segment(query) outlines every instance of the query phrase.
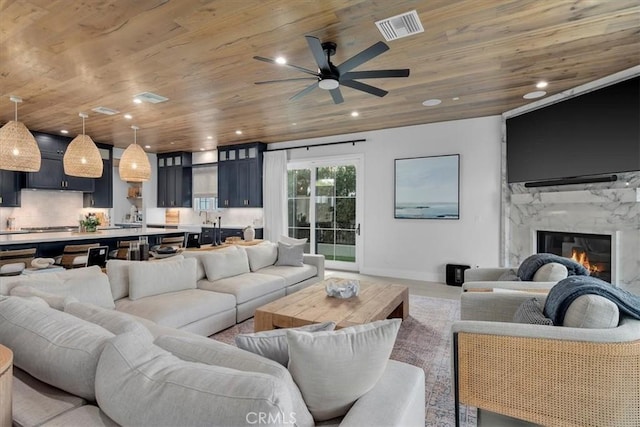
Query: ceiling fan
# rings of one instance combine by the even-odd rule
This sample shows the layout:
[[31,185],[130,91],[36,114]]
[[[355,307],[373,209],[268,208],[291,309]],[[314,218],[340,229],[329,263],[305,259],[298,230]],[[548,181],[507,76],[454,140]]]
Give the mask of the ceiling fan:
[[359,71],[350,71],[390,49],[387,44],[380,41],[359,53],[337,66],[333,65],[330,59],[335,53],[337,47],[336,43],[330,42],[321,43],[318,38],[311,36],[305,36],[309,47],[314,57],[318,67],[316,71],[290,64],[282,63],[272,59],[254,55],[254,59],[274,64],[287,66],[315,77],[305,77],[255,82],[255,84],[266,84],[306,80],[316,80],[315,82],[292,96],[289,100],[296,100],[311,92],[318,87],[329,91],[336,105],[344,102],[340,87],[345,86],[380,97],[384,96],[389,92],[355,80],[364,79],[398,77],[408,77],[410,70],[405,69]]

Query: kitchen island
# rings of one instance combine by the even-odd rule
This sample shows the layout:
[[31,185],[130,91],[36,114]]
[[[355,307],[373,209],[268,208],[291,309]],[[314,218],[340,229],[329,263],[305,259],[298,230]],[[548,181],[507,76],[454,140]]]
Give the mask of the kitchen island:
[[159,244],[162,237],[185,236],[186,230],[179,229],[167,229],[148,227],[117,229],[105,229],[94,232],[76,232],[72,231],[58,232],[43,232],[0,235],[0,250],[8,250],[30,248],[37,247],[36,257],[53,257],[62,254],[65,245],[69,244],[76,245],[95,243],[106,246],[112,249],[116,249],[119,241],[137,240],[140,236],[147,236],[151,246]]

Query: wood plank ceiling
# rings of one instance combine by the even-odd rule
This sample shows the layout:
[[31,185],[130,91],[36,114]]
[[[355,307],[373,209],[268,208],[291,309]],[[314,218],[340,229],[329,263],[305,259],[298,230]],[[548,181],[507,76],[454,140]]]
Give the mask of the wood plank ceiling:
[[[89,112],[85,130],[94,140],[125,148],[133,139],[132,124],[139,126],[138,139],[150,152],[189,151],[248,141],[276,142],[498,114],[530,102],[522,98],[540,80],[549,81],[548,96],[640,64],[640,2],[636,0],[533,0],[529,1],[485,0],[350,0],[114,0],[92,1],[52,0],[0,1],[0,124],[12,119],[15,110],[8,96],[15,95],[25,99],[18,109],[19,119],[32,130],[56,133],[65,128],[72,137],[82,131],[78,112]],[[329,93],[319,88],[294,102],[288,99],[309,84],[309,80],[255,86],[256,81],[306,77],[299,71],[251,59],[255,55],[269,57],[286,56],[288,63],[316,70],[315,64],[304,35],[338,43],[333,62],[337,65],[383,38],[373,22],[416,9],[425,32],[388,42],[390,50],[354,70],[411,68],[409,78],[373,79],[365,82],[390,92],[380,98],[343,86],[344,104],[334,104]],[[133,95],[148,91],[170,98],[166,103],[133,105]],[[110,117],[90,111],[99,105],[121,112]],[[435,97],[443,101],[436,107],[424,107],[422,102]]]

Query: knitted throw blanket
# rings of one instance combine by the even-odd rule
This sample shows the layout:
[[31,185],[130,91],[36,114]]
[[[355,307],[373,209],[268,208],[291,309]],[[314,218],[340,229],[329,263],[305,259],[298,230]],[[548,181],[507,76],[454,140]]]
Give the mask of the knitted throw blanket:
[[545,316],[551,319],[554,325],[562,325],[567,309],[575,299],[582,295],[591,294],[602,296],[608,299],[616,304],[621,312],[640,320],[640,296],[631,293],[623,289],[614,286],[604,281],[594,277],[586,276],[571,276],[558,282],[550,291],[545,302],[544,312]]
[[583,276],[588,276],[589,272],[583,265],[571,259],[548,253],[540,253],[529,256],[522,262],[518,270],[518,277],[524,281],[531,281],[537,270],[542,266],[548,263],[554,262],[564,265],[568,271],[568,276],[578,275]]

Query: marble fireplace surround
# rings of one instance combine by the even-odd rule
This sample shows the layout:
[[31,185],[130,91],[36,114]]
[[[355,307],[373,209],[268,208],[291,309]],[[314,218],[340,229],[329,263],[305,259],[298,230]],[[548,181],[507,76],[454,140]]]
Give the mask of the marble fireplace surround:
[[579,184],[526,188],[523,183],[508,184],[506,178],[506,118],[521,114],[567,98],[621,81],[640,74],[640,65],[604,78],[503,113],[502,142],[502,207],[500,260],[503,266],[517,267],[525,258],[536,252],[536,230],[612,235],[612,261],[615,265],[613,283],[640,295],[640,171],[617,173],[617,181],[601,183]]
[[618,174],[618,181],[611,183],[547,187],[532,189],[525,188],[523,184],[512,184],[508,186],[508,194],[505,201],[504,250],[505,265],[517,266],[528,256],[536,252],[536,234],[538,230],[595,234],[606,234],[612,236],[612,283],[640,294],[640,172]]

